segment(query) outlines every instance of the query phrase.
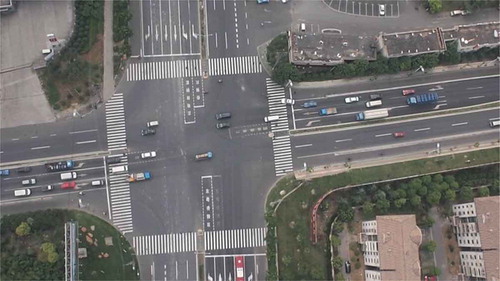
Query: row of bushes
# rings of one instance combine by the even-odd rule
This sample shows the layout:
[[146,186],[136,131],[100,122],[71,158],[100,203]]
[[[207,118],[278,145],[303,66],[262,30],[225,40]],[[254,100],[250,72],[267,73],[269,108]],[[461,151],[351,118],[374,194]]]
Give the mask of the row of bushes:
[[359,60],[349,63],[345,63],[329,67],[296,67],[289,62],[288,53],[288,43],[286,34],[281,34],[272,40],[267,49],[267,60],[271,67],[273,67],[272,76],[273,80],[281,84],[285,83],[289,79],[293,81],[318,81],[347,78],[363,76],[375,76],[383,74],[393,74],[405,71],[413,71],[417,69],[421,66],[425,69],[430,69],[440,65],[449,65],[461,63],[496,59],[499,56],[500,48],[482,48],[474,52],[462,53],[458,53],[458,43],[455,41],[447,44],[447,51],[440,54],[424,54],[416,56],[410,56],[395,58],[387,58],[377,53],[377,60],[370,62],[363,60]]

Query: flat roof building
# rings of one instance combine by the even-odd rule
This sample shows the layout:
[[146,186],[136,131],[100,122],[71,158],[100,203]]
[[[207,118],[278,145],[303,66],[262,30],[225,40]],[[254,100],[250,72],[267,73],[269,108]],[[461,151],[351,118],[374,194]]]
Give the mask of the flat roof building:
[[416,219],[415,215],[390,215],[388,216],[377,216],[375,220],[362,222],[362,230],[359,237],[359,242],[362,246],[365,266],[365,281],[394,280],[421,281],[421,270],[419,258],[419,247],[422,242],[422,235],[421,231],[416,224]]
[[390,34],[382,33],[378,36],[378,47],[381,51],[382,55],[389,58],[418,55],[429,53],[440,53],[446,51],[446,47],[441,28],[432,28],[423,30],[403,32],[391,33]]
[[288,32],[289,48],[289,59],[292,64],[299,65],[324,66],[330,66],[358,59],[362,59],[371,61],[376,59],[376,42],[373,37],[363,36],[344,35],[336,33],[326,33],[312,34]]
[[458,51],[463,52],[474,51],[483,47],[495,47],[500,45],[499,37],[500,27],[500,22],[489,22],[487,23],[482,23],[467,25],[460,25],[455,27],[451,29],[443,30],[443,34],[445,41],[449,41],[458,40]]
[[465,276],[477,278],[481,280],[496,281],[500,280],[500,200],[500,196],[486,197],[475,198],[474,202],[462,204],[453,205],[453,223],[454,229],[460,249],[461,269],[461,274]]

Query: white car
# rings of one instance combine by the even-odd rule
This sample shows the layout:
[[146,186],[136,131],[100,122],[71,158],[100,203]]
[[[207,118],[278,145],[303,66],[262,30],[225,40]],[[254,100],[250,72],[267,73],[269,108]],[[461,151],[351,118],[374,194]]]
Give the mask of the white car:
[[154,151],[150,151],[152,152],[147,152],[141,153],[141,159],[153,158],[156,157],[156,152]]
[[356,102],[359,102],[360,98],[359,96],[354,96],[352,97],[346,97],[345,99],[345,103],[348,104]]
[[287,0],[281,0],[282,3],[287,3],[289,1]]
[[381,16],[385,16],[385,4],[379,4],[379,15]]
[[283,98],[282,100],[281,98],[281,103],[287,105],[293,105],[295,104],[295,100],[291,99],[287,99]]

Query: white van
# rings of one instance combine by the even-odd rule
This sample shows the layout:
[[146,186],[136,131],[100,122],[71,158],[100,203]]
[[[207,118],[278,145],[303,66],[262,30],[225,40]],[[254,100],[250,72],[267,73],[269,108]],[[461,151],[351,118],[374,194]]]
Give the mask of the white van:
[[159,122],[157,121],[150,121],[148,122],[147,123],[147,127],[150,128],[159,126]]
[[306,27],[305,23],[301,23],[300,26],[300,30],[301,32],[305,32],[306,31]]
[[96,181],[92,181],[91,184],[93,186],[100,186],[104,185],[104,180],[94,180]]
[[14,193],[15,197],[23,197],[31,195],[31,190],[28,188],[26,189],[15,190]]
[[382,105],[382,100],[374,100],[366,102],[366,107],[368,108],[380,106]]
[[23,186],[34,185],[36,184],[36,179],[34,178],[30,178],[32,179],[27,179],[22,181],[22,184]]
[[266,123],[274,121],[278,121],[280,118],[279,116],[275,115],[273,116],[266,116],[264,119],[264,120]]
[[127,172],[128,170],[127,166],[115,166],[117,167],[112,167],[110,170],[111,173],[114,173]]
[[496,120],[494,121],[490,121],[489,123],[490,127],[493,127],[491,128],[495,127],[500,126],[500,120]]
[[69,172],[67,173],[61,173],[60,175],[60,179],[64,181],[65,180],[69,180],[76,179],[77,177],[77,173],[75,172]]

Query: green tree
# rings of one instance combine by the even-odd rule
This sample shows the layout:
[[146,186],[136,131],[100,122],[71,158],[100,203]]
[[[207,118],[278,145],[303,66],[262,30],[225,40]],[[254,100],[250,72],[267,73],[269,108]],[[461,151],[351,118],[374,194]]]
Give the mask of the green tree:
[[442,4],[441,0],[428,0],[429,8],[430,12],[434,14],[440,12],[442,8]]
[[48,259],[47,259],[49,263],[56,263],[58,261],[59,257],[59,255],[55,252],[52,252],[48,253]]
[[46,242],[41,245],[41,250],[46,253],[49,254],[47,253],[55,252],[55,248],[56,249],[54,244],[49,242]]
[[381,213],[385,213],[389,210],[390,206],[390,201],[386,199],[379,199],[381,200],[377,200],[375,204],[376,204],[377,210]]
[[427,187],[423,185],[419,185],[419,188],[416,190],[418,195],[421,196],[423,196],[427,195],[428,191]]
[[330,235],[330,237],[331,245],[336,248],[341,245],[341,240],[338,236],[334,235]]
[[337,256],[333,258],[332,262],[332,266],[336,271],[336,272],[341,270],[343,265],[343,259]]
[[375,204],[369,201],[366,201],[363,205],[362,209],[365,218],[372,218],[374,215],[374,210]]
[[443,182],[443,180],[444,180],[442,175],[440,174],[436,174],[432,177],[432,181],[439,184]]
[[285,266],[289,266],[290,265],[292,261],[292,257],[289,255],[285,255],[282,257],[282,261]]
[[401,198],[394,201],[394,206],[399,209],[399,208],[403,207],[406,203],[407,199],[405,198]]
[[432,240],[431,240],[426,243],[422,245],[422,248],[426,251],[431,253],[435,251],[437,246],[436,242]]
[[486,197],[490,195],[490,191],[488,187],[483,187],[479,188],[478,192],[480,197]]
[[413,196],[412,196],[410,200],[410,204],[414,207],[417,207],[421,205],[421,197],[419,195],[415,195]]
[[433,191],[427,195],[426,200],[429,205],[437,205],[439,202],[441,198],[441,194],[440,192],[436,190],[437,191]]
[[347,204],[341,204],[339,207],[338,212],[339,220],[343,222],[351,222],[354,218],[354,210]]
[[465,186],[461,188],[460,187],[459,196],[462,201],[472,201],[472,200],[474,197],[473,190],[472,188],[468,186]]
[[29,235],[31,231],[31,227],[29,226],[27,222],[21,222],[21,224],[16,228],[15,233],[19,236],[25,236]]
[[290,80],[294,81],[298,81],[300,77],[300,73],[298,71],[295,66],[294,66],[290,63],[280,63],[273,69],[272,76],[274,81],[280,84],[284,84],[286,81]]
[[443,195],[444,200],[449,201],[447,202],[451,202],[455,201],[456,197],[456,193],[455,190],[451,189],[449,189],[445,191]]

